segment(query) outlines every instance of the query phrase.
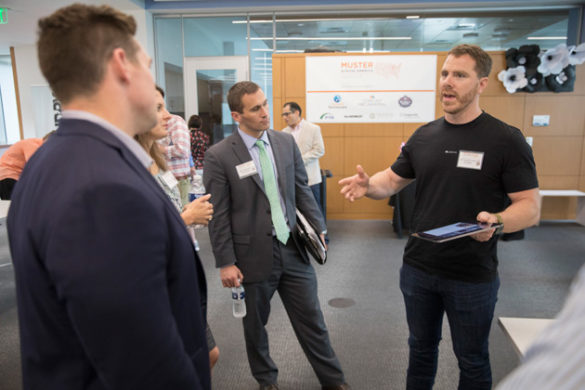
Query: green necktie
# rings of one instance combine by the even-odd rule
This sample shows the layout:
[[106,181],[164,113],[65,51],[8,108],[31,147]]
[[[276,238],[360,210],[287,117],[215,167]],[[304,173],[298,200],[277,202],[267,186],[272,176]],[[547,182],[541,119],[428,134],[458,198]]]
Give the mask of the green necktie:
[[288,240],[290,234],[282,209],[278,193],[278,189],[271,159],[268,155],[263,140],[259,140],[255,142],[259,150],[259,157],[262,173],[265,191],[268,198],[271,210],[271,216],[277,239],[285,245]]

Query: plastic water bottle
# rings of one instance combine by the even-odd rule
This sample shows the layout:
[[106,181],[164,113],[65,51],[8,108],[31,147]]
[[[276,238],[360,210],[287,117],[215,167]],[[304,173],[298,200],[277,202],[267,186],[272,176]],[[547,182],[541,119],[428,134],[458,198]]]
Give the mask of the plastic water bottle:
[[201,175],[202,174],[198,173],[202,171],[198,170],[195,176],[194,175],[191,182],[191,186],[189,192],[189,202],[191,202],[196,199],[204,195],[205,193],[205,188],[203,184],[203,180]]
[[247,315],[245,300],[245,291],[243,285],[238,286],[240,287],[233,287],[232,290],[233,315],[236,318],[241,318]]
[[[205,188],[203,184],[202,175],[202,170],[197,170],[196,175],[192,177],[191,185],[188,196],[189,196],[189,203],[196,199],[206,194],[205,193]],[[191,225],[193,229],[200,229],[204,228],[204,225],[197,224],[195,225]],[[196,249],[199,250],[198,245],[199,247],[197,240],[195,240]]]

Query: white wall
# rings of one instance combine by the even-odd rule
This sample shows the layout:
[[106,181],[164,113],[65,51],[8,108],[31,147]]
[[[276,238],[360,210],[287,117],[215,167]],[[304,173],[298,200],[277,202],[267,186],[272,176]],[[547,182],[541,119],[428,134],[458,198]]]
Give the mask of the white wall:
[[[52,129],[35,129],[35,110],[31,90],[33,86],[44,85],[48,85],[41,72],[38,63],[36,45],[29,45],[14,47],[16,67],[20,97],[23,130],[24,138],[42,136]],[[152,15],[141,8],[133,10],[123,10],[135,18],[137,25],[137,29],[136,38],[152,58],[154,58],[154,53],[152,37]],[[154,77],[154,66],[151,70]]]
[[[15,59],[19,93],[23,132],[24,138],[36,137],[37,130],[35,129],[34,110],[31,90],[33,86],[46,85],[48,84],[42,75],[38,63],[36,45],[27,45],[14,48]],[[39,129],[39,133],[43,131],[43,134],[47,132],[47,128],[43,130]]]
[[6,129],[6,143],[11,144],[20,139],[18,117],[13,75],[10,56],[6,56],[0,55],[0,89],[2,97],[2,102],[4,113],[4,117]]

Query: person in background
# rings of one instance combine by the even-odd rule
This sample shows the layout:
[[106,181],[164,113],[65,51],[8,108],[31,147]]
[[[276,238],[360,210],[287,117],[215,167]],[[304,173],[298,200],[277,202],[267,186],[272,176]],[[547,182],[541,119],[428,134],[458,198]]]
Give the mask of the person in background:
[[0,199],[5,200],[10,200],[13,189],[19,178],[23,170],[26,163],[42,144],[54,131],[51,131],[42,138],[30,138],[19,141],[9,147],[0,158]]
[[188,195],[190,187],[191,170],[189,165],[190,147],[190,141],[189,132],[185,120],[181,117],[177,115],[172,115],[168,122],[168,136],[158,142],[170,170],[173,174],[178,182],[178,186],[181,198],[182,205],[186,205],[189,201]]
[[[167,123],[171,116],[166,109],[164,99],[164,92],[161,88],[157,86],[155,91],[157,103],[157,115],[158,121],[155,127],[146,133],[138,134],[134,137],[154,161],[150,166],[149,170],[172,202],[181,216],[186,226],[197,224],[203,225],[207,225],[212,218],[213,212],[213,207],[209,200],[211,195],[207,194],[189,203],[183,209],[176,181],[173,174],[169,171],[164,158],[156,142],[157,141],[167,136]],[[212,333],[208,324],[206,324],[206,329],[207,343],[209,352],[211,370],[219,358],[219,349],[216,344]]]
[[321,195],[321,186],[322,178],[319,160],[325,153],[325,149],[320,127],[306,120],[301,117],[302,111],[301,107],[295,102],[286,102],[283,107],[282,116],[287,125],[282,131],[292,134],[300,150],[304,165],[307,172],[308,184],[312,191],[316,200],[319,205],[324,217],[326,211],[322,208]]
[[[395,194],[416,179],[416,189],[411,231],[420,232],[458,222],[475,221],[488,224],[501,224],[498,231],[513,232],[534,225],[539,222],[540,206],[537,175],[532,151],[519,130],[481,111],[479,97],[487,86],[492,61],[490,56],[478,46],[463,44],[455,47],[449,52],[440,72],[439,91],[444,116],[417,129],[404,146],[396,162],[390,167],[369,177],[359,164],[356,175],[340,180],[341,192],[350,202],[365,196],[374,199],[383,199]],[[407,376],[407,389],[432,389],[438,363],[438,348],[441,338],[443,317],[446,313],[460,370],[459,389],[491,389],[492,381],[488,342],[499,286],[497,248],[497,239],[494,228],[474,235],[439,244],[410,236],[404,252],[404,261],[400,273],[400,287],[404,298],[409,334],[410,355]],[[512,204],[505,203],[508,197]]]
[[201,118],[197,115],[193,115],[189,118],[188,125],[190,133],[191,149],[191,153],[193,160],[195,169],[198,170],[203,169],[205,152],[208,148],[210,143],[210,137],[202,129],[202,122]]
[[7,229],[15,276],[19,320],[23,389],[64,390],[130,389],[153,390],[184,389],[211,390],[209,357],[205,333],[207,289],[202,265],[179,214],[148,171],[152,160],[133,137],[151,130],[157,122],[155,86],[151,70],[152,60],[134,37],[136,26],[134,18],[108,6],[91,6],[78,3],[59,9],[49,16],[39,20],[37,48],[40,69],[63,109],[58,129],[28,162],[14,190],[7,218]]

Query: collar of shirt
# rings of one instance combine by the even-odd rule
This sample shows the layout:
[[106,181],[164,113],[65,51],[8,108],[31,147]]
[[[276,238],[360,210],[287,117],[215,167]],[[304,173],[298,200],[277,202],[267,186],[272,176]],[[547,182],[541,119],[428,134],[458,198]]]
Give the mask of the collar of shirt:
[[293,132],[297,132],[300,131],[302,122],[303,122],[303,121],[302,117],[301,120],[295,125],[297,126],[291,127],[291,128]]
[[[273,171],[278,184],[278,173],[276,166],[274,155],[272,151],[271,145],[266,131],[263,132],[262,136],[258,139],[245,133],[238,127],[238,132],[247,148],[253,160],[260,178],[263,182],[263,176],[259,156],[259,149],[256,145],[256,140],[262,140],[265,144],[266,150],[268,155],[272,162]],[[286,214],[286,206],[285,201],[279,190],[278,192],[279,200],[287,222],[288,224],[288,217]],[[275,235],[274,227],[273,229],[272,234]]]
[[124,144],[139,161],[144,167],[149,168],[153,161],[143,148],[141,147],[139,143],[127,134],[109,122],[102,118],[89,112],[78,110],[64,110],[62,113],[62,119],[73,119],[89,121],[102,127],[116,137],[120,142]]
[[266,145],[270,146],[270,143],[267,135],[267,131],[264,131],[261,137],[260,138],[256,138],[247,134],[244,132],[238,127],[238,132],[244,142],[246,146],[249,151],[253,150],[258,139],[263,140]]

